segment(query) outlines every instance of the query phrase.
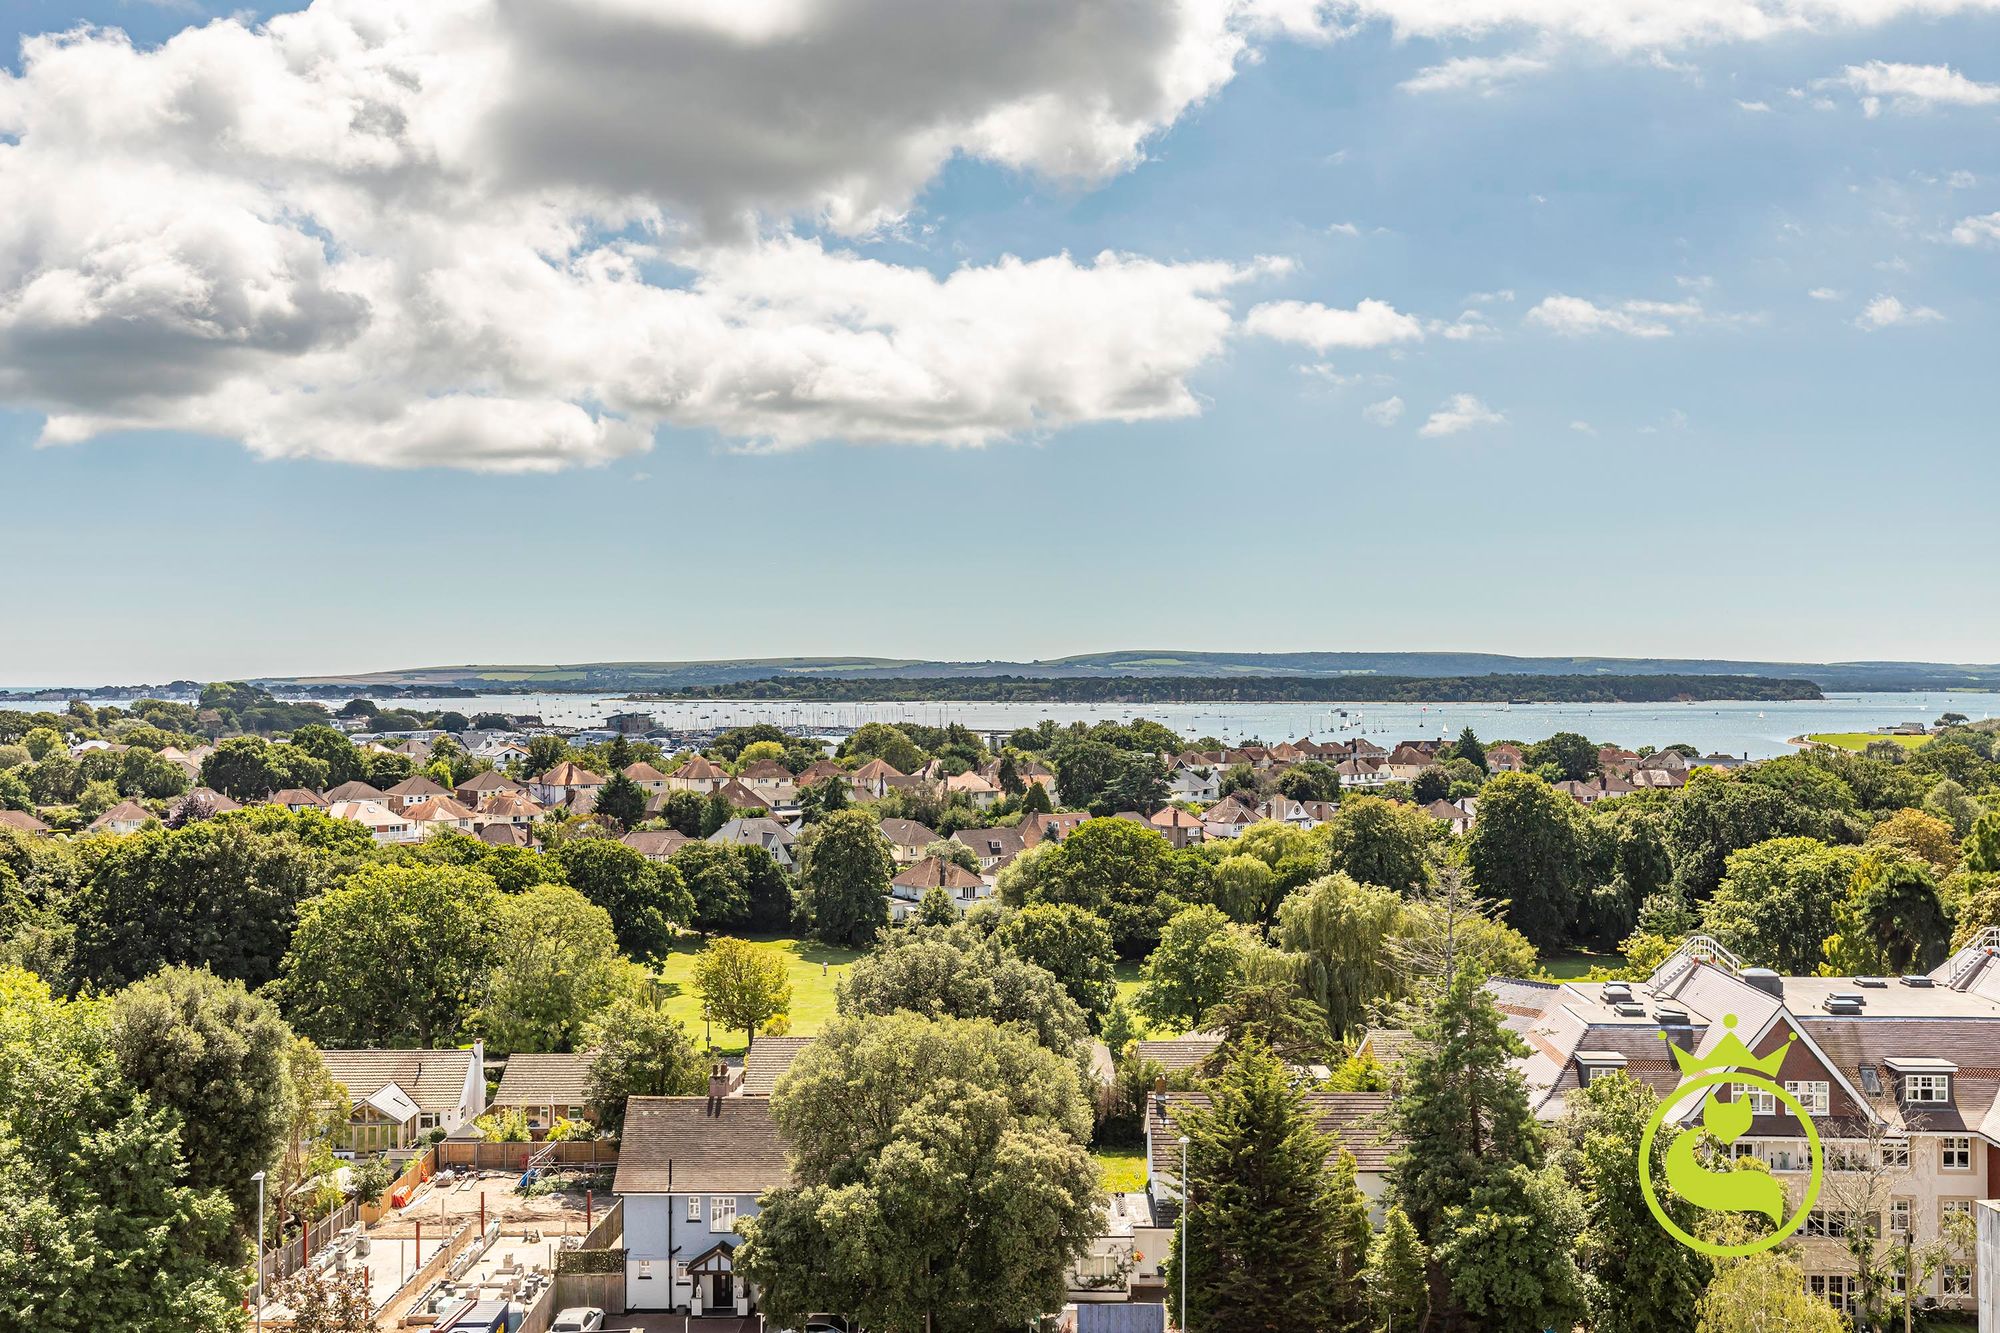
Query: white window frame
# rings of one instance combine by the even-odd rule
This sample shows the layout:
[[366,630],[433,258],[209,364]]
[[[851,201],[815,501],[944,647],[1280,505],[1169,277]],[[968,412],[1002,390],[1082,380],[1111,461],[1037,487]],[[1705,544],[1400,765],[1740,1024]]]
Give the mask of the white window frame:
[[1887,1231],[1893,1235],[1913,1234],[1915,1211],[1914,1199],[1906,1196],[1897,1196],[1890,1199],[1887,1215]]
[[1809,1115],[1822,1116],[1828,1113],[1830,1101],[1830,1085],[1827,1081],[1809,1080],[1787,1080],[1784,1086],[1805,1108]]
[[1973,1199],[1966,1197],[1952,1197],[1940,1199],[1940,1227],[1941,1231],[1945,1220],[1955,1215],[1971,1218],[1974,1214]]
[[701,1196],[689,1195],[686,1201],[686,1221],[699,1221],[702,1217],[702,1211]]
[[1972,1272],[1970,1268],[1946,1263],[1940,1270],[1940,1296],[1967,1298],[1973,1295]]
[[1769,1091],[1747,1084],[1734,1084],[1733,1098],[1740,1100],[1748,1100],[1751,1106],[1753,1115],[1767,1116],[1777,1114],[1777,1098]]
[[1911,1073],[1903,1076],[1903,1102],[1908,1105],[1936,1105],[1947,1104],[1951,1101],[1950,1076],[1945,1074],[1927,1073]]
[[710,1216],[708,1229],[712,1233],[728,1233],[734,1231],[737,1217],[737,1197],[732,1195],[710,1196],[709,1205]]
[[[1973,1139],[1969,1136],[1945,1136],[1940,1139],[1941,1160],[1940,1169],[1947,1172],[1970,1172],[1974,1169],[1973,1160]],[[1954,1164],[1954,1156],[1962,1157],[1962,1164]]]
[[1881,1142],[1880,1154],[1882,1167],[1886,1169],[1907,1169],[1910,1165],[1910,1144],[1908,1139],[1887,1139]]

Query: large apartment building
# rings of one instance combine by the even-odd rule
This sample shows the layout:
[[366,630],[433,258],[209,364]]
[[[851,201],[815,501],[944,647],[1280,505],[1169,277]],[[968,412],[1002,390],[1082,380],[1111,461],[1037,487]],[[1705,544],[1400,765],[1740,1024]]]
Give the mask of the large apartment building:
[[[1620,1069],[1672,1100],[1669,1121],[1690,1126],[1702,1118],[1703,1093],[1677,1094],[1683,1074],[1667,1043],[1712,1066],[1737,1039],[1808,1112],[1824,1146],[1824,1184],[1799,1236],[1809,1289],[1844,1308],[1852,1304],[1854,1265],[1844,1237],[1863,1215],[1875,1214],[1882,1244],[1900,1252],[1906,1234],[1916,1254],[1937,1243],[1955,1213],[1972,1217],[2000,1179],[2000,930],[1990,930],[1927,975],[1789,978],[1742,963],[1713,940],[1694,937],[1643,982],[1491,983],[1499,1008],[1531,1048],[1523,1069],[1539,1117],[1559,1116],[1569,1092]],[[1731,1147],[1737,1156],[1754,1155],[1768,1165],[1796,1207],[1810,1177],[1805,1127],[1781,1098],[1740,1085],[1733,1092],[1752,1101],[1750,1127]],[[1977,1290],[1976,1264],[1969,1253],[1926,1277],[1917,1269],[1917,1302],[1969,1307]]]

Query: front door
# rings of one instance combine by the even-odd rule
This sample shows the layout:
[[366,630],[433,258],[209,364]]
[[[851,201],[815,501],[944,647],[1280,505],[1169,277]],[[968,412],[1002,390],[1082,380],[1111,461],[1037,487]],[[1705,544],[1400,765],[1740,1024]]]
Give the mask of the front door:
[[716,1273],[705,1275],[707,1285],[704,1295],[704,1306],[705,1310],[733,1311],[735,1302],[733,1273]]

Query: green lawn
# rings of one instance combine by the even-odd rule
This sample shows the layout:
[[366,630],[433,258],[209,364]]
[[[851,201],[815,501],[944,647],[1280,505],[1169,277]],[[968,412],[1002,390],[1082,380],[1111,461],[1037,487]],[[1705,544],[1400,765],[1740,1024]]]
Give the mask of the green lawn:
[[1539,960],[1543,968],[1552,976],[1559,980],[1579,979],[1596,967],[1603,966],[1608,967],[1622,965],[1623,959],[1615,953],[1594,953],[1583,950],[1570,950],[1545,955]]
[[1143,1152],[1117,1152],[1098,1150],[1091,1154],[1097,1164],[1103,1186],[1109,1193],[1128,1193],[1144,1190],[1146,1177],[1146,1164]]
[[[792,1035],[815,1035],[835,1012],[835,982],[862,952],[789,937],[756,938],[756,942],[784,953],[793,996],[789,1012]],[[705,943],[698,937],[686,937],[672,951],[659,968],[658,979],[669,1012],[685,1024],[698,1043],[703,1033],[701,1001],[690,980],[694,961]],[[745,1048],[744,1033],[713,1030],[711,1035],[716,1048],[727,1053],[741,1053]]]
[[1133,1015],[1135,1029],[1141,1037],[1152,1035],[1149,1024],[1138,1013],[1137,1006],[1138,994],[1142,987],[1142,963],[1121,960],[1115,964],[1116,989],[1118,997],[1123,1000]]
[[1808,741],[1819,743],[1858,753],[1864,751],[1869,744],[1877,741],[1888,740],[1909,749],[1913,749],[1926,743],[1930,738],[1926,736],[1887,735],[1872,733],[1811,733],[1804,738]]

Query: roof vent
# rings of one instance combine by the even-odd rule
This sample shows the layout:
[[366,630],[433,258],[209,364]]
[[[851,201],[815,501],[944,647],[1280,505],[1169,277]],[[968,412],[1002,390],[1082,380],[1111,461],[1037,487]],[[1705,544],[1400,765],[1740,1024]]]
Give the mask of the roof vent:
[[1865,1005],[1865,997],[1858,992],[1831,992],[1828,997],[1828,1003],[1849,1003],[1859,1006]]
[[1855,985],[1865,988],[1884,988],[1888,985],[1886,977],[1857,976],[1852,979]]
[[1628,1001],[1614,1005],[1615,1012],[1624,1017],[1643,1017],[1645,1012],[1643,1005]]
[[1655,1009],[1655,1018],[1663,1025],[1685,1026],[1690,1022],[1688,1010],[1677,1006],[1661,1005]]
[[1753,987],[1774,998],[1783,999],[1783,980],[1775,971],[1768,968],[1745,968],[1740,974],[1741,979]]
[[1629,982],[1615,981],[1604,984],[1603,995],[1607,1002],[1617,1003],[1630,1000],[1632,992]]
[[1831,1015],[1860,1015],[1864,1009],[1859,998],[1841,998],[1829,996],[1822,1007]]
[[1908,974],[1901,978],[1902,984],[1908,987],[1917,988],[1932,988],[1935,984],[1934,979],[1928,975],[1920,974]]

